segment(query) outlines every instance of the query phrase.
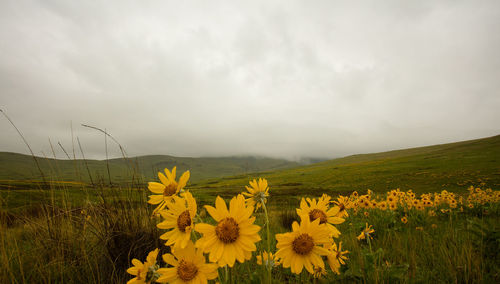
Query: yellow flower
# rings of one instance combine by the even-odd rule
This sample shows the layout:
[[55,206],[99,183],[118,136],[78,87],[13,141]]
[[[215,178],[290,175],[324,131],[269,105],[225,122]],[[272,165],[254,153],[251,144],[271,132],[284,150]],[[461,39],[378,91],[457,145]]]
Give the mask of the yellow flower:
[[373,238],[370,235],[370,234],[375,232],[375,231],[372,227],[372,225],[368,226],[368,225],[366,222],[366,227],[360,234],[357,238],[358,240],[362,240],[366,238],[366,237]]
[[397,209],[398,205],[397,207],[397,203],[389,203],[389,209],[393,211]]
[[291,268],[292,273],[300,274],[304,268],[304,266],[309,273],[314,274],[313,266],[324,268],[324,263],[321,257],[329,254],[330,252],[321,246],[331,243],[330,231],[326,226],[320,225],[320,219],[318,218],[311,222],[307,215],[303,217],[302,216],[300,226],[296,221],[292,225],[292,232],[281,234],[276,234],[277,247],[276,257],[282,260],[282,264],[284,268],[292,267]]
[[177,183],[176,179],[176,167],[174,167],[171,173],[166,167],[165,169],[166,177],[162,172],[157,173],[161,183],[153,182],[148,182],[148,189],[157,195],[150,195],[148,203],[153,204],[159,204],[152,214],[154,214],[161,210],[165,207],[166,203],[172,200],[173,196],[175,196],[179,191],[185,187],[189,179],[190,175],[189,171],[184,172]]
[[368,217],[369,216],[369,212],[367,211],[365,211],[364,214],[365,217]]
[[340,242],[338,248],[337,247],[337,246],[334,241],[333,243],[330,249],[329,249],[331,253],[327,256],[327,260],[330,267],[334,273],[339,274],[340,274],[340,265],[345,265],[345,260],[347,260],[347,256],[344,255],[350,252],[346,250],[342,252],[341,247],[342,242]]
[[267,180],[259,178],[258,182],[254,179],[255,180],[249,182],[250,184],[250,188],[249,186],[245,186],[248,192],[243,192],[242,194],[248,197],[250,197],[246,199],[246,201],[249,206],[254,206],[256,211],[261,205],[261,204],[266,202],[269,195],[268,190],[269,192],[268,184]]
[[182,248],[186,247],[187,243],[191,238],[191,233],[193,226],[193,219],[196,215],[197,207],[196,201],[193,197],[190,192],[184,192],[182,198],[178,196],[173,196],[173,202],[166,203],[168,210],[159,211],[161,215],[165,220],[156,226],[160,229],[172,229],[160,236],[160,239],[167,240],[166,244],[167,246],[178,245]]
[[405,225],[408,221],[408,220],[406,216],[405,216],[401,218],[401,220]]
[[417,230],[423,231],[424,230],[423,227],[416,227],[416,231]]
[[192,241],[189,241],[185,248],[175,247],[172,250],[172,254],[164,254],[162,257],[165,262],[173,267],[157,269],[161,276],[155,281],[162,283],[207,283],[207,280],[218,278],[218,271],[217,273],[218,266],[213,263],[206,263],[206,260],[201,249],[196,249]]
[[387,203],[386,201],[382,201],[378,203],[377,206],[378,208],[385,211],[386,210],[388,206],[387,207]]
[[156,279],[159,275],[155,273],[157,268],[156,264],[156,260],[159,250],[158,248],[149,253],[146,259],[146,262],[143,263],[137,259],[134,258],[132,261],[133,266],[127,269],[127,273],[136,276],[136,277],[129,280],[126,284],[137,284],[150,283]]
[[258,233],[261,229],[259,225],[254,225],[255,217],[251,217],[254,207],[246,205],[243,195],[239,194],[238,196],[231,199],[229,211],[226,204],[222,198],[218,196],[216,199],[215,208],[211,206],[205,206],[206,209],[216,222],[218,222],[216,226],[203,223],[195,225],[195,230],[203,234],[203,237],[196,242],[196,247],[202,248],[205,253],[209,252],[209,261],[218,263],[220,267],[227,265],[233,267],[236,259],[241,263],[252,258],[252,251],[256,251],[255,243],[261,240]]
[[332,208],[328,208],[328,204],[330,203],[330,198],[328,195],[324,194],[316,203],[316,199],[311,199],[307,198],[307,202],[303,197],[300,204],[300,209],[297,209],[297,214],[302,217],[302,216],[306,216],[311,222],[319,218],[319,224],[325,224],[330,231],[332,236],[336,238],[340,235],[340,231],[333,225],[344,223],[345,219],[337,217],[341,209],[337,206],[333,206]]
[[397,198],[393,195],[389,195],[387,198],[387,201],[390,205],[391,203],[395,203],[397,202]]
[[346,209],[350,208],[352,207],[352,203],[350,202],[348,197],[340,196],[339,196],[337,200],[332,202],[337,205],[339,208],[339,212],[337,215],[337,217],[343,218],[349,216]]
[[264,265],[272,267],[277,266],[281,263],[280,262],[273,253],[272,253],[265,251],[261,254],[257,254],[256,259],[257,259],[257,263],[258,265],[262,265],[262,259],[264,259]]
[[361,207],[364,208],[371,208],[372,206],[372,204],[370,200],[368,199],[364,199],[361,204]]
[[322,276],[327,275],[327,273],[324,267],[315,266],[314,269],[313,277],[317,279],[321,278]]

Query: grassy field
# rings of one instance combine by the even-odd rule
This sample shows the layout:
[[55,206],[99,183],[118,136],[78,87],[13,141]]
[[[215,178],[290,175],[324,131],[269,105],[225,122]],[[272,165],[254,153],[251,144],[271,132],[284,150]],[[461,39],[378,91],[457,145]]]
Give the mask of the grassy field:
[[[111,188],[104,182],[91,186],[85,182],[70,182],[54,177],[52,182],[42,188],[36,177],[5,178],[11,182],[0,190],[0,283],[123,283],[134,277],[125,273],[134,257],[144,261],[149,251],[160,247],[160,254],[171,252],[158,237],[165,232],[155,226],[162,218],[152,216],[154,206],[147,204],[149,192],[146,184],[119,184]],[[341,266],[339,276],[327,268],[327,274],[318,279],[306,272],[294,274],[282,266],[272,268],[273,283],[330,282],[350,283],[498,283],[500,279],[500,221],[499,202],[487,202],[470,208],[464,203],[450,211],[443,205],[418,210],[399,207],[394,210],[380,210],[376,208],[351,208],[345,222],[336,225],[341,234],[335,241],[350,252],[345,265]],[[245,190],[244,186],[255,177],[264,177],[269,181],[270,195],[267,205],[270,222],[270,244],[273,249],[276,244],[275,234],[290,232],[292,222],[299,219],[295,211],[302,197],[319,197],[325,192],[335,199],[341,194],[350,194],[355,190],[360,194],[366,193],[368,188],[374,191],[371,198],[383,200],[388,190],[399,188],[403,190],[411,189],[418,194],[429,192],[436,193],[444,189],[455,192],[465,200],[469,186],[498,190],[500,183],[500,135],[490,138],[419,148],[364,155],[357,155],[296,168],[198,180],[192,170],[192,179],[187,186],[198,204],[198,221],[213,223],[203,205],[214,205],[215,197],[220,194],[227,202],[235,195]],[[255,263],[255,254],[251,260],[237,265],[228,273],[220,267],[218,281],[222,283],[259,283],[267,281],[265,269]],[[254,213],[262,241],[256,243],[258,252],[266,249],[265,216],[261,210]],[[368,222],[375,229],[371,243],[356,238]],[[178,175],[188,168],[179,167]],[[194,241],[202,236],[195,232]],[[407,217],[408,223],[402,223],[402,217]],[[429,215],[431,209],[437,214]],[[151,177],[150,181],[159,181]]]
[[371,154],[355,155],[314,164],[288,169],[227,177],[198,182],[192,185],[193,190],[199,190],[209,195],[224,194],[237,192],[252,179],[256,177],[266,178],[273,186],[275,195],[280,198],[284,198],[307,195],[318,196],[323,193],[334,194],[370,189],[376,192],[384,192],[393,188],[410,189],[418,193],[433,192],[442,190],[457,191],[462,190],[470,185],[495,188],[500,188],[500,136],[448,144]]

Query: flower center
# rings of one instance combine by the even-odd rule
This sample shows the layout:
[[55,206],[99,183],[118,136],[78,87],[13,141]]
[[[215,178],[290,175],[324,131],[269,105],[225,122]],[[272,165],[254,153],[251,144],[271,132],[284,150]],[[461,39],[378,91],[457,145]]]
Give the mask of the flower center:
[[174,195],[177,191],[177,184],[174,182],[173,182],[165,186],[163,194],[165,196],[170,196]]
[[322,210],[316,209],[313,210],[309,212],[309,217],[311,222],[319,218],[320,220],[320,224],[323,224],[327,222],[327,217],[325,213]]
[[179,278],[186,282],[187,282],[195,278],[198,272],[198,268],[191,262],[186,262],[185,260],[181,260],[177,269],[177,274]]
[[253,197],[253,199],[257,202],[263,202],[267,199],[266,198],[265,192],[261,192],[263,191],[256,193],[255,194]]
[[237,223],[233,218],[229,217],[225,218],[219,222],[215,229],[216,234],[219,239],[220,240],[226,244],[235,242],[239,236],[239,228]]
[[339,206],[339,212],[341,212],[345,210],[345,205],[342,203],[340,203]]
[[303,255],[309,254],[313,249],[314,247],[314,243],[312,237],[305,233],[303,233],[294,239],[292,246],[293,250],[298,254]]
[[177,225],[179,229],[181,232],[185,232],[186,231],[186,227],[191,226],[192,222],[190,216],[190,214],[188,210],[186,210],[179,215],[177,219]]

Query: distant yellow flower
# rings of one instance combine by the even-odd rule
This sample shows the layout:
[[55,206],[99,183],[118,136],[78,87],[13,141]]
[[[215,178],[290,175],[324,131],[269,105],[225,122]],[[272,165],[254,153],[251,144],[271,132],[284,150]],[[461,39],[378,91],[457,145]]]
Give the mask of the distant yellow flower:
[[436,224],[432,224],[431,226],[434,230],[435,228],[436,230],[437,226]]
[[334,273],[339,274],[340,274],[340,265],[345,265],[345,260],[347,260],[347,256],[344,255],[350,252],[346,250],[342,252],[341,248],[342,242],[340,242],[338,248],[335,242],[333,242],[332,246],[328,249],[331,253],[327,255],[327,260],[330,267]]
[[191,233],[193,226],[193,219],[196,215],[197,207],[196,201],[193,197],[190,192],[184,192],[182,198],[178,196],[174,196],[171,202],[166,203],[168,210],[164,210],[160,211],[161,216],[166,220],[156,225],[160,229],[171,230],[160,236],[160,239],[167,240],[166,244],[167,246],[178,245],[182,248],[186,247],[187,243],[191,238]]
[[370,200],[368,199],[364,199],[362,203],[361,204],[362,206],[360,207],[367,208],[371,208],[372,206],[372,204]]
[[422,231],[425,229],[422,227],[416,227],[416,230]]
[[175,247],[172,250],[172,254],[165,254],[162,256],[164,261],[173,267],[157,269],[161,276],[156,281],[160,283],[207,283],[207,280],[211,280],[217,278],[218,274],[218,266],[213,263],[206,263],[206,260],[201,249],[196,249],[192,241],[189,241],[185,248]]
[[389,209],[393,211],[397,209],[398,205],[397,207],[397,203],[389,203]]
[[159,204],[152,214],[154,214],[161,210],[165,207],[166,203],[172,200],[173,196],[175,196],[179,191],[185,187],[189,179],[190,175],[189,171],[184,172],[177,183],[176,179],[176,167],[174,167],[171,173],[166,167],[165,169],[166,177],[162,172],[157,173],[161,183],[153,182],[148,182],[148,189],[152,192],[157,194],[155,195],[150,195],[148,203],[153,204]]
[[366,225],[366,227],[360,234],[357,238],[359,240],[363,240],[367,237],[372,238],[370,234],[375,232],[375,231],[372,227],[372,225],[368,226],[367,222]]
[[395,190],[391,190],[388,195],[389,196],[393,196],[391,197],[396,198],[398,196],[398,192]]
[[272,267],[277,266],[281,263],[280,262],[273,253],[272,253],[265,251],[261,254],[257,254],[256,258],[258,266],[263,264],[262,259],[263,257],[264,261],[264,265]]
[[156,260],[159,250],[158,248],[149,253],[146,259],[146,262],[143,263],[137,259],[134,258],[132,261],[133,266],[127,269],[127,273],[136,276],[128,281],[127,284],[137,284],[152,283],[158,276],[157,271]]
[[299,209],[297,209],[297,214],[302,217],[302,216],[306,216],[311,221],[319,219],[319,224],[324,224],[328,227],[330,231],[332,236],[336,238],[340,235],[340,231],[333,225],[335,225],[343,223],[346,220],[337,216],[341,209],[337,206],[333,206],[332,208],[327,207],[330,202],[330,197],[325,194],[316,201],[316,199],[311,199],[307,198],[307,203],[304,198],[302,198]]
[[311,222],[307,215],[303,217],[302,216],[300,226],[296,221],[292,225],[292,232],[281,234],[276,234],[277,247],[276,257],[280,258],[284,268],[291,268],[292,273],[298,274],[302,273],[304,266],[309,273],[314,274],[313,266],[324,268],[324,263],[321,257],[329,254],[330,252],[321,246],[330,243],[330,231],[326,226],[320,225],[320,219],[318,218]]
[[238,196],[231,199],[229,211],[226,204],[222,198],[218,196],[215,203],[216,207],[206,205],[205,208],[215,221],[219,223],[215,226],[203,223],[195,225],[195,230],[203,234],[203,237],[196,242],[196,247],[203,249],[205,253],[209,252],[209,261],[218,263],[220,267],[227,265],[233,267],[236,259],[241,263],[252,258],[252,252],[256,250],[255,243],[261,240],[258,233],[261,229],[259,225],[254,225],[255,217],[251,217],[254,209],[252,206],[247,206],[243,195],[239,194]]
[[408,221],[407,216],[403,216],[401,219],[401,221],[405,224],[407,224]]
[[364,214],[365,217],[368,217],[369,216],[369,212],[367,211],[365,211]]
[[380,209],[385,211],[386,210],[388,206],[386,201],[382,201],[378,203],[377,202],[377,207]]
[[245,186],[248,192],[243,192],[242,194],[248,197],[250,197],[245,200],[249,206],[254,206],[256,211],[262,204],[266,202],[269,195],[268,191],[269,191],[268,183],[266,179],[259,178],[257,182],[254,178],[254,180],[249,182],[251,186]]
[[349,216],[346,209],[350,208],[352,207],[352,203],[350,201],[348,197],[340,196],[339,196],[337,200],[332,202],[337,205],[339,208],[339,212],[337,215],[337,217],[344,218]]
[[397,202],[397,198],[393,195],[390,195],[387,197],[387,201],[390,205],[390,203],[394,203]]

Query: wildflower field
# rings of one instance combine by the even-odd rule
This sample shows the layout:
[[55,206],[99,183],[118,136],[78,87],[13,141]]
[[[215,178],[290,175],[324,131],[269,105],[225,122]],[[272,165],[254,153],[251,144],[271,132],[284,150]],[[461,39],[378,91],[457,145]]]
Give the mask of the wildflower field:
[[[489,188],[469,187],[457,192],[444,191],[420,194],[398,189],[375,193],[370,190],[340,195],[296,196],[290,199],[273,197],[273,186],[265,179],[253,179],[230,197],[209,196],[199,188],[189,190],[190,171],[185,171],[177,176],[175,167],[158,173],[158,180],[148,182],[147,189],[121,188],[79,189],[64,187],[43,191],[50,201],[22,219],[2,210],[1,257],[1,283],[100,283],[104,282],[121,283],[272,283],[334,282],[351,283],[433,283],[437,282],[494,283],[500,280],[500,233],[499,226],[500,192]],[[72,200],[76,190],[81,196]]]
[[[235,175],[209,179],[197,179],[189,168],[172,166],[155,171],[155,176],[134,172],[126,183],[111,182],[111,178],[93,177],[92,185],[85,180],[71,179],[67,167],[61,179],[53,172],[43,181],[39,177],[0,180],[0,283],[199,283],[332,283],[500,283],[500,224],[499,169],[497,163],[500,152],[500,136],[485,139],[377,154],[353,156],[291,169]],[[69,165],[78,172],[72,176],[84,176],[86,161],[81,160]],[[48,163],[44,169],[57,169],[63,165]]]

